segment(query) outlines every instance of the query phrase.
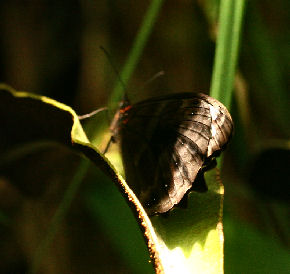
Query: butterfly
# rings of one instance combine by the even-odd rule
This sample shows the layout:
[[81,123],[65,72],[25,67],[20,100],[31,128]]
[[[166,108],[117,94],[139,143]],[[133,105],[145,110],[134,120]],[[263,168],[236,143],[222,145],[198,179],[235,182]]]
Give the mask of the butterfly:
[[199,172],[221,152],[228,143],[233,131],[233,122],[230,114],[224,105],[217,100],[207,95],[200,93],[178,93],[150,99],[131,105],[128,100],[124,100],[119,110],[116,114],[112,125],[113,137],[120,145],[127,183],[136,195],[149,215],[167,212],[180,202],[184,196],[192,187]]

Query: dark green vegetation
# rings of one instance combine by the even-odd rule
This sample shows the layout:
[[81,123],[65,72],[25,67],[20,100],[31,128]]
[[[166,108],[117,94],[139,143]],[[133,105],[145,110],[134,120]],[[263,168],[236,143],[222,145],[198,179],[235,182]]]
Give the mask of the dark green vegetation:
[[[289,176],[289,98],[287,71],[289,67],[289,1],[247,1],[242,38],[239,43],[240,55],[231,109],[235,123],[235,135],[225,155],[221,174],[225,189],[224,219],[225,243],[225,272],[230,273],[285,273],[289,266],[287,250],[289,246],[289,208],[287,203]],[[81,171],[89,165],[70,153],[64,148],[34,145],[30,154],[22,147],[3,155],[8,144],[1,142],[0,204],[0,258],[0,273],[22,273],[28,270],[31,261],[40,258],[42,273],[148,273],[147,255],[141,234],[130,210],[115,186],[93,165],[85,175]],[[18,1],[3,1],[0,5],[0,76],[0,80],[18,89],[45,95],[71,106],[81,115],[106,105],[113,90],[117,91],[111,102],[112,106],[121,93],[116,86],[116,76],[99,46],[103,46],[109,51],[118,68],[125,63],[149,3],[141,0],[137,6],[135,1],[80,1],[46,1],[28,2],[24,5]],[[196,91],[209,92],[214,59],[217,15],[217,1],[164,1],[142,55],[134,54],[135,58],[124,73],[123,79],[127,82],[127,89],[133,102],[157,95],[173,92]],[[81,175],[85,176],[66,215],[60,210],[55,221],[61,223],[55,236],[47,230],[69,184]],[[106,113],[102,113],[85,126],[96,144],[100,145],[100,136],[103,132],[101,121],[108,121]],[[28,129],[20,125],[15,125],[13,137],[23,140]],[[145,82],[162,69],[166,75],[144,86]],[[53,240],[49,248],[36,254],[36,249],[51,241],[51,234]],[[3,161],[11,165],[3,171]],[[55,130],[51,120],[49,131]],[[149,23],[149,30],[154,21],[154,16]],[[68,194],[65,201],[71,201]]]

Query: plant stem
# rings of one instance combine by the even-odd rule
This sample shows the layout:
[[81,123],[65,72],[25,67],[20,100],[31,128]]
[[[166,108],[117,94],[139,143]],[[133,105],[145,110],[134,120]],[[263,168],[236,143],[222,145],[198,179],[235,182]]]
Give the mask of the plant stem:
[[244,12],[245,0],[221,0],[220,7],[219,23],[218,34],[212,79],[210,93],[210,95],[220,101],[229,109],[230,109],[233,88],[233,85],[237,63],[239,46],[242,26],[242,21]]
[[[133,43],[132,48],[126,62],[122,70],[121,71],[120,76],[125,85],[127,84],[131,76],[137,65],[145,46],[152,31],[153,27],[158,15],[160,9],[164,1],[165,0],[153,0],[150,5],[145,15],[142,23]],[[121,82],[117,81],[109,101],[109,109],[114,109],[114,105],[122,99],[124,91]]]

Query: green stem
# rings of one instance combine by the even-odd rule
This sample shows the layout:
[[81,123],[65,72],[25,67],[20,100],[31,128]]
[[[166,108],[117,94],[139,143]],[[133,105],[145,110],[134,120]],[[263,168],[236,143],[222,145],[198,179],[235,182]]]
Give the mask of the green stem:
[[[210,91],[210,95],[220,101],[230,110],[232,98],[234,80],[238,57],[238,53],[240,40],[245,3],[245,0],[221,0],[220,7],[218,34],[216,45],[216,49],[212,79]],[[222,165],[223,157],[221,157],[217,160],[219,168]]]
[[245,0],[221,0],[219,22],[218,34],[212,79],[210,92],[211,96],[219,100],[229,109],[231,104],[233,85],[237,63],[239,46],[242,26],[242,21],[244,12]]
[[[153,27],[158,15],[160,9],[164,1],[165,0],[153,0],[150,5],[145,15],[137,35],[135,39],[131,50],[126,62],[121,72],[120,76],[125,85],[127,84],[131,76],[137,65],[145,46],[152,31]],[[117,81],[109,101],[109,109],[113,109],[117,102],[121,100],[123,96],[123,88],[120,82],[121,81]]]

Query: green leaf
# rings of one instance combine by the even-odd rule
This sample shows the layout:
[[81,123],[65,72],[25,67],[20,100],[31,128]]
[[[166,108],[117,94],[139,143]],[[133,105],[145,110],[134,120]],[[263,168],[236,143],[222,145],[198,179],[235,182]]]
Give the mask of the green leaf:
[[[100,154],[96,148],[90,144],[75,113],[71,108],[46,97],[15,91],[11,88],[1,85],[0,90],[1,103],[5,103],[1,106],[2,115],[11,116],[10,124],[30,122],[35,118],[34,128],[27,128],[25,141],[36,141],[43,138],[45,133],[45,139],[55,141],[81,151],[108,175],[118,188],[132,210],[142,232],[150,254],[151,260],[157,273],[180,273],[180,269],[187,273],[202,273],[207,272],[222,273],[223,263],[223,239],[221,219],[222,211],[223,187],[216,178],[216,171],[207,172],[206,176],[208,187],[208,191],[204,193],[191,192],[189,196],[187,209],[174,209],[166,215],[153,216],[150,220],[140,203],[121,175],[116,171],[107,158]],[[36,272],[37,267],[50,243],[74,196],[87,169],[87,164],[84,162],[75,176],[52,220],[51,226],[37,254],[32,272]],[[8,109],[17,111],[17,121],[13,121],[13,115],[10,115]],[[53,117],[53,119],[44,120],[45,117]],[[19,145],[23,140],[18,140]]]
[[[7,164],[6,157],[2,157],[13,152],[14,159],[9,158],[9,164],[20,159],[19,165],[23,164],[22,158],[40,149],[46,148],[50,148],[57,143],[66,146],[77,151],[82,152],[112,180],[121,192],[127,202],[133,210],[139,224],[143,232],[146,242],[150,242],[150,250],[153,258],[156,257],[156,251],[151,241],[151,231],[149,231],[150,222],[143,209],[135,196],[125,182],[121,175],[116,172],[106,157],[102,156],[99,152],[88,140],[82,128],[77,115],[71,108],[52,99],[42,96],[38,96],[25,92],[18,92],[6,85],[0,85],[0,112],[2,119],[0,124],[1,136],[5,146],[1,147],[1,171],[4,171]],[[36,251],[31,273],[36,273],[39,266],[45,255],[47,250],[53,239],[70,206],[89,167],[88,162],[84,159],[78,168],[73,170],[74,176],[69,186],[66,191],[62,200],[52,219],[50,226],[48,227],[47,234],[40,244]],[[22,187],[25,194],[32,195],[28,189],[32,187],[26,184]],[[21,176],[17,166],[9,175],[17,173]],[[144,262],[148,266],[149,256],[148,254],[148,261]],[[153,262],[158,261],[154,258]]]
[[166,273],[223,273],[223,237],[222,214],[223,192],[223,186],[217,177],[217,170],[211,170],[204,175],[208,186],[208,191],[203,193],[191,192],[188,199],[188,204],[186,208],[175,208],[166,215],[155,216],[151,218],[155,231],[157,235],[159,252],[162,264]]
[[239,48],[243,16],[244,12],[245,0],[239,0],[235,1],[229,0],[221,0],[220,7],[219,23],[215,57],[211,84],[210,95],[220,101],[229,109],[230,109],[235,74],[238,57],[238,52]]

